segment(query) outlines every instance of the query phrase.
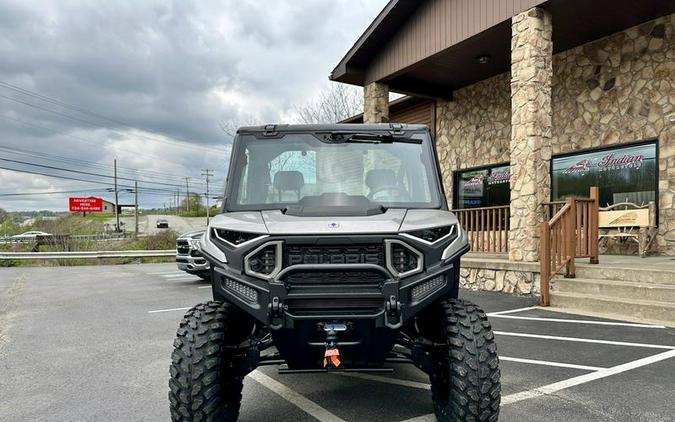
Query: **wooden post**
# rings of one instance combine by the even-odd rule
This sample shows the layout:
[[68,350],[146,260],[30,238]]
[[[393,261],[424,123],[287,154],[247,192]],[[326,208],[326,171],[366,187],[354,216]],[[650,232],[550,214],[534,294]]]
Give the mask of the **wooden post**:
[[571,207],[568,211],[564,229],[566,232],[565,237],[567,260],[566,273],[565,278],[575,278],[575,267],[576,245],[576,201],[573,199],[567,199],[566,203]]
[[540,304],[543,306],[550,306],[549,293],[549,282],[551,274],[550,240],[550,231],[548,222],[543,222],[541,225],[540,248]]
[[597,186],[590,187],[590,197],[593,201],[589,205],[589,213],[590,215],[588,232],[590,248],[589,252],[591,264],[598,264],[599,262],[599,209],[599,190]]

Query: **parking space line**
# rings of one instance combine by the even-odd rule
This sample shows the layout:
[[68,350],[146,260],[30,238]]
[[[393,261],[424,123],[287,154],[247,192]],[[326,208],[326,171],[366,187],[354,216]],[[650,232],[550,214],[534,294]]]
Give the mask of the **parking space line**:
[[590,366],[548,361],[528,359],[511,357],[503,357],[499,356],[500,361],[506,361],[520,363],[539,365],[546,366],[566,368],[583,370],[592,371],[596,371],[601,370],[606,368]]
[[619,326],[643,328],[660,329],[664,329],[667,327],[660,325],[655,325],[619,322],[599,321],[588,320],[568,319],[538,317],[532,317],[508,315],[499,314],[495,315],[491,315],[491,317],[497,318],[521,320],[538,321],[552,322],[585,324],[598,325]]
[[171,274],[163,275],[160,277],[167,278],[171,278],[190,277],[194,277],[184,273],[175,273]]
[[[604,378],[664,360],[675,357],[675,350],[671,350],[609,368],[604,368],[597,371],[564,380],[525,391],[508,395],[501,398],[501,406],[503,406],[525,400],[555,393],[561,390],[593,381]],[[401,422],[430,422],[437,421],[433,413],[405,420]]]
[[[363,373],[353,372],[336,372],[332,374],[391,384],[426,390],[430,390],[430,384],[414,381]],[[598,371],[606,368],[557,362],[501,356],[498,358],[502,361],[507,361],[519,363],[547,366],[582,370],[589,371]]]
[[294,391],[285,385],[259,371],[255,370],[247,376],[258,383],[281,397],[321,422],[347,422],[322,407],[313,401]]
[[198,289],[203,289],[212,288],[212,286],[210,285],[206,285],[208,286],[199,286]]
[[583,384],[588,382],[618,374],[626,371],[638,368],[670,358],[675,357],[675,350],[669,350],[661,353],[604,369],[557,382],[533,389],[509,395],[502,398],[502,405],[505,405],[532,398],[554,393],[567,388]]
[[184,307],[180,308],[171,308],[167,309],[153,310],[147,312],[150,314],[157,313],[161,313],[175,311],[182,311],[191,309],[191,307]]
[[522,312],[535,309],[539,309],[539,306],[530,306],[532,307],[527,307],[514,309],[495,312],[491,312],[486,314],[488,317],[493,316],[508,314]]
[[576,342],[613,345],[621,346],[649,348],[674,350],[675,346],[660,345],[643,343],[620,342],[620,341],[603,340],[580,338],[556,336],[522,333],[498,331],[494,331],[495,336],[496,335],[543,339]]

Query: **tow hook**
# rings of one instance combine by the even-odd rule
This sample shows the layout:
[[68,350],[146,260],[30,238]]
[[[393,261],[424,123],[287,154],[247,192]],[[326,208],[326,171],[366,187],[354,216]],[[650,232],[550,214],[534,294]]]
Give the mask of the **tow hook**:
[[389,299],[385,304],[385,324],[390,328],[395,329],[400,328],[402,324],[401,309],[401,304],[394,295],[391,295]]
[[283,322],[283,313],[285,308],[283,304],[278,297],[274,297],[269,305],[268,304],[269,310],[270,327],[273,329],[277,329],[282,328]]
[[323,325],[323,329],[326,333],[326,341],[325,352],[323,362],[323,368],[332,367],[337,368],[341,365],[340,354],[337,344],[337,332],[347,331],[347,325],[342,323],[327,323]]

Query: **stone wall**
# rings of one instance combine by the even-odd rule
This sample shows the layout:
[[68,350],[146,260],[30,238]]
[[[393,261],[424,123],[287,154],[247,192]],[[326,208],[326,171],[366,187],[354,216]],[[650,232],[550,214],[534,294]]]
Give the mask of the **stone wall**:
[[364,123],[384,123],[389,122],[389,93],[388,86],[382,83],[374,82],[364,86],[364,108],[363,119]]
[[436,141],[442,172],[444,184],[449,203],[452,201],[452,171],[509,161],[509,148],[511,125],[509,74],[502,74],[453,92],[453,101],[438,101],[436,113]]
[[[551,153],[557,154],[654,138],[659,138],[659,233],[656,247],[660,253],[675,255],[675,13],[553,56]],[[452,172],[458,170],[510,161],[511,117],[511,104],[510,73],[505,73],[453,92],[454,100],[437,102],[436,139],[448,201],[452,200]]]
[[662,253],[675,255],[675,119],[675,13],[553,56],[553,154],[657,138],[659,142],[659,235],[656,240],[656,248]]
[[460,287],[473,290],[483,290],[526,295],[538,295],[540,291],[540,281],[538,264],[522,264],[484,260],[475,257],[462,259],[460,274]]

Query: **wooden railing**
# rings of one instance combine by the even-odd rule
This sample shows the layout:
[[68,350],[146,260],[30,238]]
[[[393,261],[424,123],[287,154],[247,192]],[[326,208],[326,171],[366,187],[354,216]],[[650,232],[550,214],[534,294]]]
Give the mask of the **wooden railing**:
[[565,276],[571,278],[575,277],[575,257],[588,257],[592,263],[598,263],[598,192],[597,187],[591,187],[590,198],[570,199],[563,201],[546,203],[549,215],[555,211],[552,217],[541,225],[540,250],[540,261],[541,305],[546,306],[550,305],[549,292],[550,280],[565,267]]
[[[598,217],[599,193],[597,187],[590,187],[590,198],[578,198],[574,200],[575,204],[575,225],[576,239],[575,258],[590,258],[591,263],[598,263]],[[554,201],[544,203],[547,213],[547,219],[549,220],[566,205],[566,201]]]
[[472,252],[493,253],[504,253],[508,252],[508,238],[510,209],[510,205],[453,210],[459,221],[463,229],[466,231]]

